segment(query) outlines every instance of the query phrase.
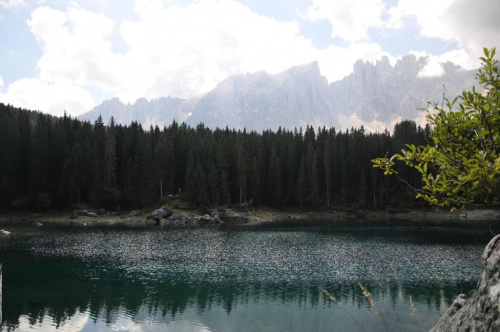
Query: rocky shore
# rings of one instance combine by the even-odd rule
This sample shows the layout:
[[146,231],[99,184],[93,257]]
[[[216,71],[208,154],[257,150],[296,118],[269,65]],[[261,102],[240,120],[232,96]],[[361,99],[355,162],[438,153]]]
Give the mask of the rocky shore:
[[0,214],[0,220],[1,224],[16,223],[27,223],[37,227],[47,224],[65,224],[77,226],[106,225],[153,226],[180,226],[184,225],[199,226],[215,226],[227,224],[258,225],[265,223],[282,222],[298,220],[337,222],[362,221],[366,222],[375,221],[430,221],[443,223],[461,221],[465,222],[482,221],[500,221],[500,210],[446,211],[422,210],[411,211],[407,210],[395,210],[373,211],[359,210],[316,212],[297,212],[269,210],[262,209],[250,211],[240,211],[226,208],[205,210],[204,213],[180,210],[175,211],[165,207],[161,207],[155,210],[143,211],[130,211],[120,213],[101,210],[75,210],[70,213],[61,212],[24,214],[16,213]]

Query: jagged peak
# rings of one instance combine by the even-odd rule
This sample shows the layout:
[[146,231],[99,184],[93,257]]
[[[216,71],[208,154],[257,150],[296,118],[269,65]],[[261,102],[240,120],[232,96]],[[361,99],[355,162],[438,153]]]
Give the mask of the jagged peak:
[[314,61],[308,64],[298,65],[290,68],[274,76],[280,81],[291,79],[298,76],[304,77],[304,75],[315,78],[324,78],[325,82],[327,77],[323,77],[320,72],[318,61]]
[[317,61],[313,61],[313,62],[306,64],[294,66],[282,72],[282,73],[291,72],[289,71],[298,72],[315,72],[319,73],[320,72],[319,67],[319,65]]

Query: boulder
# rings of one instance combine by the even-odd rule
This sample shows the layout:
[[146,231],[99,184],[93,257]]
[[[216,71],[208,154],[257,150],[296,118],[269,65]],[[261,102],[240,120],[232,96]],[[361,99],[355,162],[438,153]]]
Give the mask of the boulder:
[[173,213],[169,218],[173,221],[175,221],[181,219],[182,215],[181,217],[181,214],[177,213]]
[[212,221],[212,217],[211,219],[210,215],[206,214],[205,215],[198,218],[199,222],[206,223],[210,223]]
[[462,293],[458,296],[450,307],[430,331],[432,332],[445,331],[500,331],[500,235],[497,235],[489,242],[484,251],[481,259],[482,267],[482,271],[476,291],[470,299],[466,299]]
[[98,217],[97,213],[92,211],[83,210],[79,210],[81,211],[78,211],[78,214],[82,216],[93,217]]
[[0,230],[0,235],[7,235],[11,234],[11,232],[1,229]]
[[149,217],[156,221],[158,223],[163,219],[165,219],[172,215],[172,212],[164,208],[160,208],[152,212],[150,216]]

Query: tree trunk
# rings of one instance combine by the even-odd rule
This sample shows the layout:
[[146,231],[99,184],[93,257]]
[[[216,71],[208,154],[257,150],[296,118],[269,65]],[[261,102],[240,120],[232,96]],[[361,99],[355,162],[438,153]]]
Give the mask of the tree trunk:
[[164,178],[160,177],[160,196],[162,200],[163,198],[163,179]]

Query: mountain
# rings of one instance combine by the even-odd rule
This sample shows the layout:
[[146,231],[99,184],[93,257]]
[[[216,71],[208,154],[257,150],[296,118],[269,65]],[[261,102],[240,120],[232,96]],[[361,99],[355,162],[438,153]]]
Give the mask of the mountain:
[[262,72],[231,77],[222,82],[216,89],[194,100],[188,102],[184,108],[191,115],[185,122],[190,125],[196,125],[201,122],[210,127],[226,127],[241,129],[245,128],[258,131],[269,129],[275,130],[280,127],[289,128],[310,125],[338,126],[340,124],[335,113],[330,112],[331,108],[328,95],[328,83],[325,77],[320,76],[319,65],[315,62],[309,65],[294,67],[278,75],[272,75]]
[[124,104],[117,98],[107,100],[92,110],[79,116],[78,118],[85,121],[95,121],[99,115],[106,121],[113,117],[116,123],[125,124],[129,124],[133,121],[136,121],[144,126],[157,125],[159,126],[168,125],[175,119],[181,123],[189,116],[181,111],[185,101],[183,99],[167,97],[162,97],[157,99],[153,99],[149,101],[144,98],[140,98],[133,104]]
[[466,70],[450,62],[440,64],[443,70],[442,76],[428,77],[420,75],[428,64],[428,59],[424,58],[417,59],[414,55],[408,55],[397,61],[394,67],[390,65],[388,58],[384,57],[375,64],[359,61],[355,63],[353,73],[342,80],[329,84],[329,92],[333,111],[338,113],[343,127],[348,127],[359,123],[372,128],[382,130],[384,126],[390,129],[395,122],[407,119],[420,121],[426,113],[420,109],[426,109],[429,102],[441,104],[443,96],[452,99],[464,90],[469,90],[475,83],[474,77],[476,70]]
[[475,71],[469,71],[449,62],[440,64],[443,72],[438,76],[422,75],[429,64],[427,58],[420,58],[411,55],[403,57],[393,67],[386,56],[374,63],[359,61],[355,63],[353,73],[338,81],[328,84],[327,79],[321,75],[317,61],[307,65],[293,67],[279,74],[273,75],[263,72],[232,76],[223,81],[213,90],[203,95],[188,99],[164,97],[148,101],[142,98],[131,104],[126,105],[116,98],[104,102],[78,118],[93,121],[100,115],[106,120],[113,116],[117,123],[128,124],[133,120],[145,125],[168,125],[174,120],[193,126],[203,123],[209,128],[224,127],[261,131],[268,129],[276,130],[280,127],[291,129],[310,125],[314,127],[323,126],[342,129],[364,125],[367,130],[376,131],[392,128],[395,122],[406,119],[420,121],[426,113],[418,109],[427,107],[427,102],[441,102],[444,95],[451,98],[475,84],[474,77]]

